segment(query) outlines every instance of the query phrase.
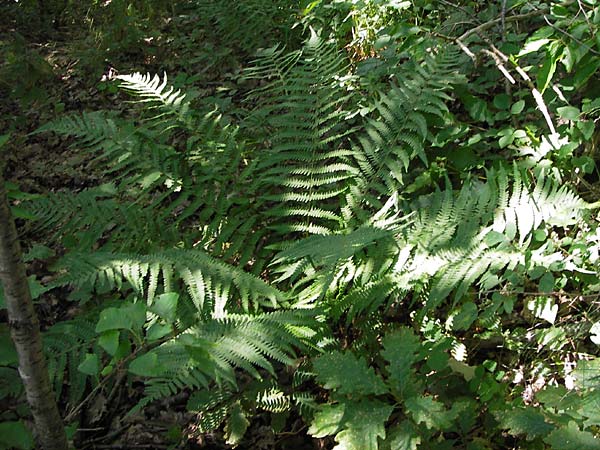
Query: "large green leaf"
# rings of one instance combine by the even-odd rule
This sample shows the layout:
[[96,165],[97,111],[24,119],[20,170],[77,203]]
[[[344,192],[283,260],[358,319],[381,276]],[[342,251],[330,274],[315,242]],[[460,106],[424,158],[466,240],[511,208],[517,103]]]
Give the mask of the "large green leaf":
[[28,428],[20,421],[15,422],[0,422],[0,448],[27,450],[34,448],[34,443],[32,435]]
[[105,331],[123,329],[136,330],[140,330],[146,319],[146,308],[144,304],[140,303],[133,304],[129,303],[118,308],[112,307],[107,308],[102,311],[96,327],[96,332],[101,333]]
[[409,327],[402,327],[386,335],[383,340],[383,345],[384,349],[381,353],[388,363],[387,369],[389,374],[388,382],[393,389],[398,391],[403,395],[407,394],[407,388],[413,385],[411,378],[412,369],[411,366],[420,359],[418,353],[421,348],[420,340]]
[[383,446],[383,450],[416,450],[421,443],[421,438],[418,433],[415,425],[410,420],[406,420],[396,426],[389,431],[387,438]]
[[544,440],[547,444],[551,445],[552,449],[559,450],[596,450],[600,449],[600,440],[596,439],[594,435],[589,432],[581,431],[575,422],[571,421],[567,427],[557,429],[548,435]]
[[393,406],[376,400],[363,400],[359,402],[350,401],[334,405],[324,405],[315,415],[308,433],[315,437],[323,437],[336,434],[335,439],[338,444],[332,450],[378,450],[378,438],[385,439],[386,434],[385,424],[393,410]]
[[545,436],[554,429],[554,426],[547,422],[542,414],[531,406],[524,408],[517,408],[506,411],[500,411],[495,414],[500,424],[500,428],[508,429],[509,434],[514,436],[525,435],[529,441],[537,437]]
[[375,374],[373,368],[368,367],[364,358],[358,358],[350,352],[332,352],[334,353],[324,355],[318,358],[314,362],[314,368],[317,375],[317,381],[321,383],[326,389],[333,390],[340,394],[356,395],[381,394],[387,392],[387,388],[381,378]]
[[444,430],[449,429],[456,415],[455,412],[447,410],[443,403],[437,401],[430,397],[420,396],[416,396],[406,400],[405,405],[406,409],[411,415],[417,424],[424,423],[428,428],[436,430]]

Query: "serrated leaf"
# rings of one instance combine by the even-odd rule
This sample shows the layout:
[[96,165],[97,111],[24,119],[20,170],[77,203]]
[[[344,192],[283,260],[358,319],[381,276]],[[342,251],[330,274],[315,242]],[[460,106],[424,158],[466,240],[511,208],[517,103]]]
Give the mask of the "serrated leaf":
[[507,411],[498,411],[495,415],[500,424],[501,428],[510,430],[508,431],[512,436],[526,435],[528,441],[541,436],[545,436],[554,429],[554,426],[546,422],[544,417],[540,412],[535,409],[530,407],[524,408],[517,408]]
[[576,422],[570,421],[567,427],[558,428],[549,434],[544,440],[549,445],[556,450],[596,450],[600,449],[600,440],[596,439],[592,433],[580,430]]
[[384,348],[380,353],[388,363],[387,370],[389,374],[388,383],[396,389],[403,395],[407,387],[411,382],[410,377],[412,370],[411,366],[421,358],[417,355],[422,346],[419,339],[409,327],[402,327],[388,334],[383,339],[382,343]]
[[334,390],[339,394],[348,395],[357,395],[380,394],[387,392],[386,386],[381,378],[375,374],[373,368],[368,367],[364,358],[358,358],[350,352],[335,352],[317,358],[314,362],[314,369],[317,375],[317,381],[322,384],[325,389]]
[[227,424],[227,438],[226,443],[235,447],[240,443],[245,434],[250,422],[248,421],[240,404],[236,403],[230,410],[229,417]]
[[443,403],[437,401],[430,397],[422,396],[416,396],[406,400],[405,405],[406,409],[411,415],[417,424],[424,423],[428,429],[443,430],[448,429],[452,424],[453,416],[454,414],[446,409]]
[[410,420],[405,420],[397,426],[389,430],[387,438],[381,449],[383,450],[416,450],[421,443],[421,439],[414,424]]
[[376,400],[363,400],[359,402],[349,401],[335,405],[326,405],[316,413],[308,433],[315,437],[323,437],[337,433],[334,440],[338,443],[333,450],[378,450],[378,438],[386,439],[385,424],[393,410],[393,406]]

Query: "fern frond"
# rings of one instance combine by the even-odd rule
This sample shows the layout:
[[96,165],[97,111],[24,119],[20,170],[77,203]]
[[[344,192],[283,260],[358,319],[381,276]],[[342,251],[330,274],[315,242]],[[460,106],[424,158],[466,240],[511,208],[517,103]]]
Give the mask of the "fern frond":
[[[341,218],[337,210],[338,200],[358,172],[351,160],[352,150],[344,147],[345,138],[355,131],[343,125],[345,115],[344,105],[350,97],[336,82],[336,77],[344,71],[347,63],[342,59],[334,46],[313,34],[302,50],[285,54],[282,49],[274,48],[259,53],[259,57],[245,75],[246,79],[266,78],[269,83],[250,95],[249,100],[258,103],[258,109],[269,135],[260,139],[268,140],[271,146],[256,166],[260,177],[260,189],[265,191],[261,198],[274,203],[266,209],[274,230],[283,233],[297,232],[327,234],[340,226]],[[285,223],[274,218],[285,217]]]
[[97,336],[94,322],[85,317],[68,321],[60,322],[53,326],[43,334],[43,341],[45,353],[48,363],[48,369],[57,396],[61,395],[65,385],[68,385],[68,398],[71,405],[77,404],[84,395],[88,377],[77,368],[83,360],[85,355],[92,346]]
[[174,339],[152,350],[148,353],[156,356],[157,372],[150,375],[145,393],[148,401],[176,392],[186,387],[197,388],[209,381],[216,381],[218,385],[226,388],[236,386],[234,369],[238,368],[242,369],[258,379],[262,378],[261,371],[275,373],[271,361],[277,361],[283,364],[291,364],[295,357],[295,349],[305,347],[314,332],[315,324],[313,312],[301,311],[279,311],[251,316],[231,314],[205,321],[192,327]]
[[69,254],[57,266],[58,270],[65,269],[67,273],[53,285],[70,284],[92,290],[99,287],[120,289],[126,281],[138,294],[146,297],[147,301],[151,303],[161,275],[164,277],[163,290],[168,293],[172,275],[176,275],[183,283],[198,312],[203,313],[210,312],[217,315],[223,314],[225,306],[221,299],[223,292],[229,308],[249,311],[251,302],[254,309],[263,306],[273,307],[285,301],[285,295],[259,278],[218,260],[199,250],[178,250],[174,249],[147,255],[116,254],[97,252],[93,254]]
[[121,81],[120,87],[128,91],[141,98],[141,102],[149,103],[151,107],[155,108],[159,110],[159,114],[152,119],[155,122],[163,122],[164,115],[174,115],[177,119],[183,123],[189,122],[188,116],[190,109],[189,104],[186,100],[186,95],[173,87],[168,85],[167,74],[164,74],[162,79],[156,73],[153,77],[150,73],[145,74],[137,73],[126,75],[120,75],[115,78]]

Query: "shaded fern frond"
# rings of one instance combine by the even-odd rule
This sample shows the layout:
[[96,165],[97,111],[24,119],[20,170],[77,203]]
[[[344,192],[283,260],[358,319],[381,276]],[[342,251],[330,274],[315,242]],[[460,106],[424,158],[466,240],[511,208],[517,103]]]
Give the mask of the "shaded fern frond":
[[205,321],[189,329],[174,339],[149,352],[144,357],[156,357],[157,372],[151,376],[147,384],[146,396],[150,401],[165,395],[169,395],[187,387],[199,388],[211,381],[216,381],[219,386],[232,388],[236,386],[235,368],[242,369],[258,379],[262,379],[264,372],[275,374],[271,361],[276,361],[283,364],[290,364],[294,361],[296,349],[306,346],[316,327],[313,312],[288,310],[256,315],[226,315],[222,317]]
[[84,317],[58,323],[43,333],[43,343],[49,372],[57,397],[60,397],[66,384],[68,388],[68,399],[70,404],[74,405],[81,400],[85,392],[88,377],[78,369],[79,364],[83,361],[85,356],[89,351],[97,337],[95,330],[95,323]]
[[174,231],[167,221],[155,216],[150,210],[142,208],[135,204],[119,202],[115,197],[116,189],[111,185],[103,185],[96,188],[88,189],[77,194],[63,193],[54,193],[27,201],[22,205],[38,219],[32,225],[36,231],[52,231],[55,238],[68,236],[71,240],[70,247],[82,250],[91,248],[101,239],[105,240],[107,246],[119,249],[126,248],[132,251],[155,246],[161,242],[167,242],[173,239]]
[[421,64],[410,62],[398,69],[395,81],[387,92],[381,94],[381,98],[375,103],[375,117],[368,119],[365,132],[355,140],[354,147],[357,153],[357,163],[371,189],[378,185],[385,186],[388,193],[393,192],[403,184],[404,176],[412,159],[418,157],[426,164],[428,159],[425,149],[425,142],[428,138],[433,127],[442,125],[449,112],[446,103],[450,98],[447,93],[452,85],[463,81],[457,74],[461,59],[454,51],[450,49],[433,54],[429,54]]
[[[301,52],[292,52],[286,55],[278,47],[261,52],[253,67],[246,72],[246,79],[262,78],[269,80],[268,84],[250,95],[250,99],[258,104],[258,112],[264,121],[262,128],[269,132],[259,139],[268,141],[271,148],[262,153],[256,169],[260,175],[260,183],[265,192],[262,198],[275,203],[267,209],[274,228],[279,232],[300,232],[326,234],[340,226],[343,218],[337,210],[340,197],[358,171],[354,168],[350,156],[353,152],[344,146],[344,138],[354,131],[344,125],[345,112],[344,107],[350,96],[335,80],[344,70],[347,63],[340,56],[336,48],[313,34]],[[277,218],[286,218],[283,223]]]
[[297,3],[286,0],[253,0],[241,2],[236,0],[196,0],[195,5],[201,20],[206,22],[205,26],[212,32],[220,36],[224,36],[225,41],[229,43],[235,43],[245,51],[254,53],[256,49],[270,46],[275,42],[289,42],[297,31],[293,29],[293,21],[297,11]]

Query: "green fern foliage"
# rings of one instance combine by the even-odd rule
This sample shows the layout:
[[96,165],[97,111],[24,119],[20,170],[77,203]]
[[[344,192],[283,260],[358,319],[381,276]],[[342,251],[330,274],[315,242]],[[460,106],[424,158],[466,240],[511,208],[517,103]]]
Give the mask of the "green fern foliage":
[[434,127],[443,125],[450,114],[446,103],[451,98],[448,94],[452,86],[463,82],[459,69],[462,58],[456,50],[449,48],[428,54],[422,64],[410,62],[397,71],[396,79],[387,92],[382,93],[379,100],[374,105],[375,110],[374,117],[368,118],[364,132],[357,136],[355,146],[357,162],[366,181],[368,187],[385,186],[388,193],[394,192],[404,181],[404,175],[407,171],[412,160],[417,157],[427,164],[428,158],[425,148]]
[[[85,393],[89,377],[79,370],[79,366],[94,346],[97,336],[94,322],[89,318],[83,317],[68,321],[57,323],[43,334],[44,349],[47,356],[49,373],[54,384],[54,390],[59,398],[64,391],[68,385],[68,403],[74,408]],[[97,348],[95,354],[100,353]]]
[[195,2],[200,18],[208,29],[224,38],[228,42],[234,43],[246,52],[253,53],[256,49],[270,46],[277,42],[289,42],[294,39],[293,19],[298,7],[297,2],[282,0],[272,0],[268,1],[254,0],[242,2],[231,0],[200,0]]
[[[301,298],[309,302],[324,298],[327,292],[337,311],[352,311],[352,316],[390,302],[401,294],[428,285],[427,308],[436,308],[453,292],[456,301],[478,282],[483,289],[490,289],[501,282],[503,270],[512,270],[516,265],[524,262],[524,249],[531,244],[533,232],[541,226],[551,226],[559,223],[564,226],[574,223],[585,213],[589,206],[564,186],[543,174],[536,178],[533,189],[524,178],[524,174],[515,168],[511,180],[506,170],[489,171],[487,183],[467,182],[460,191],[455,191],[450,187],[443,191],[419,198],[405,214],[409,218],[409,225],[397,228],[394,221],[385,222],[389,230],[365,227],[342,234],[309,237],[282,251],[275,260],[281,280],[294,280]],[[352,278],[353,286],[339,281]]]
[[[305,348],[315,332],[316,324],[313,313],[308,311],[278,311],[251,316],[228,314],[222,317],[204,321],[192,327],[170,340],[133,361],[130,370],[137,374],[149,377],[146,390],[146,402],[175,393],[185,387],[200,388],[209,386],[209,382],[216,381],[218,385],[233,390],[236,386],[235,368],[241,368],[259,380],[269,374],[274,375],[274,369],[271,361],[276,361],[282,364],[289,364],[294,360],[296,349]],[[210,409],[209,405],[201,408]]]
[[186,101],[186,95],[168,84],[166,72],[162,78],[157,75],[134,73],[133,74],[121,75],[115,77],[122,82],[120,87],[130,92],[141,99],[142,102],[149,104],[150,108],[158,110],[158,115],[153,117],[154,124],[164,122],[164,115],[174,115],[178,121],[185,125],[189,125],[189,115],[190,111],[189,102]]
[[260,185],[266,190],[265,199],[274,203],[265,212],[274,222],[272,226],[280,232],[304,232],[316,234],[326,234],[338,227],[342,220],[336,205],[336,201],[345,190],[345,186],[357,171],[353,167],[349,158],[352,152],[343,145],[343,138],[352,131],[345,128],[343,122],[345,115],[344,104],[350,96],[336,83],[336,77],[343,72],[346,62],[338,56],[336,47],[313,34],[301,52],[295,52],[285,55],[282,49],[272,48],[261,52],[253,67],[247,71],[245,76],[248,80],[267,79],[269,84],[255,92],[251,98],[259,102],[259,112],[269,135],[270,147],[257,165],[257,170],[261,177]]
[[67,272],[54,285],[71,284],[89,291],[97,290],[104,291],[123,288],[126,284],[151,305],[159,288],[164,292],[171,292],[181,282],[199,314],[211,314],[219,316],[229,309],[246,311],[255,310],[261,306],[274,307],[286,302],[285,295],[259,278],[213,258],[201,250],[180,250],[172,249],[148,255],[103,253],[99,252],[92,254],[69,254],[57,265],[57,269],[68,268]]

